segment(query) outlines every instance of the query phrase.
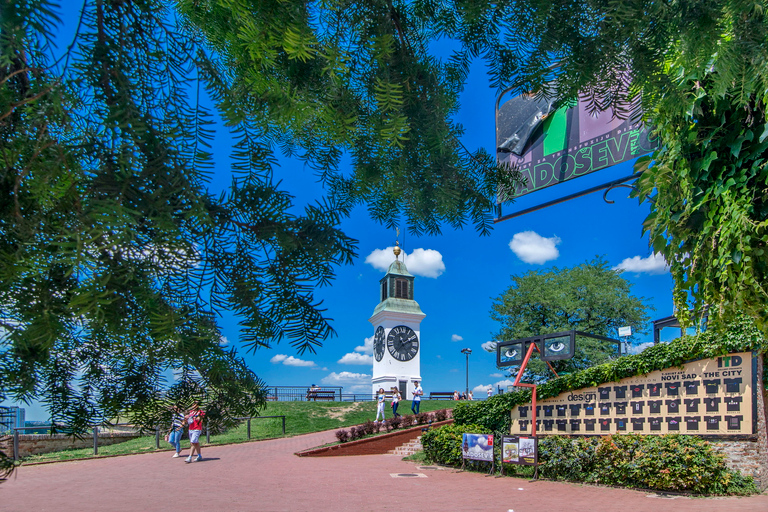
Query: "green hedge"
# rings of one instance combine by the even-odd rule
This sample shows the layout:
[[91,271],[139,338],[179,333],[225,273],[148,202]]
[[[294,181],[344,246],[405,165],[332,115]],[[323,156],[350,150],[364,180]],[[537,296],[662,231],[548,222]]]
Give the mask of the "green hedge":
[[[768,349],[768,343],[761,333],[748,318],[744,318],[733,323],[724,331],[711,330],[694,336],[685,336],[668,343],[661,343],[648,348],[640,354],[625,356],[610,362],[568,375],[553,379],[537,387],[537,399],[544,399],[556,396],[563,392],[599,385],[638,375],[644,375],[654,371],[672,367],[678,367],[691,360],[716,357],[735,352],[755,351],[764,355]],[[484,426],[492,431],[509,433],[511,425],[511,409],[516,405],[531,402],[531,390],[525,390],[497,395],[486,400],[474,402],[460,402],[453,408],[453,416],[457,425],[475,424]],[[764,377],[768,379],[768,371]]]
[[745,477],[725,466],[725,456],[713,449],[710,443],[698,437],[677,434],[654,436],[628,434],[600,437],[569,438],[562,436],[548,436],[542,439],[539,446],[540,474],[543,478],[652,489],[663,491],[683,491],[705,494],[728,495],[734,494],[745,495],[759,492],[751,477]]
[[[710,443],[698,437],[675,434],[657,436],[621,435],[573,438],[565,436],[548,436],[541,439],[539,446],[539,473],[542,478],[647,489],[715,495],[747,495],[759,492],[751,477],[745,477],[725,465],[725,456],[713,449]],[[453,424],[430,430],[422,436],[425,458],[430,461],[451,466],[460,466],[462,462],[462,433],[491,433],[488,429],[478,425],[457,425]],[[501,460],[501,442],[497,437],[494,449],[496,460]],[[519,466],[505,465],[506,469],[518,473]],[[487,462],[478,466],[484,470],[490,466]]]

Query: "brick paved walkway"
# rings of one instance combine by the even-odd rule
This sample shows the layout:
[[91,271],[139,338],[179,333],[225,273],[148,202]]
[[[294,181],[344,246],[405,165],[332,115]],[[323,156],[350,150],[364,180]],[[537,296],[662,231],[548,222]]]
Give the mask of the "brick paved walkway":
[[[169,452],[21,467],[15,478],[0,485],[0,512],[29,511],[155,511],[174,510],[227,511],[352,512],[406,510],[410,512],[450,511],[516,512],[585,511],[657,512],[668,510],[679,512],[768,512],[768,494],[746,498],[660,498],[645,492],[548,482],[530,482],[520,479],[487,477],[481,474],[441,469],[422,469],[394,455],[312,458],[298,458],[294,452],[334,441],[334,432],[322,432],[298,437],[234,445],[203,448],[204,461],[186,465],[183,458],[172,458]],[[422,474],[417,478],[393,478],[391,474]]]

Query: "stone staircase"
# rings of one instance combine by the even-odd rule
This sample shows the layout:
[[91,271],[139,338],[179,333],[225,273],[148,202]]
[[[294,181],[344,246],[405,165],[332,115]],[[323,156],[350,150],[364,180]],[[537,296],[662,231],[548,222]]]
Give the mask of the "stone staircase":
[[403,457],[411,455],[418,451],[422,450],[421,435],[415,439],[408,442],[392,450],[389,450],[387,453],[397,455]]

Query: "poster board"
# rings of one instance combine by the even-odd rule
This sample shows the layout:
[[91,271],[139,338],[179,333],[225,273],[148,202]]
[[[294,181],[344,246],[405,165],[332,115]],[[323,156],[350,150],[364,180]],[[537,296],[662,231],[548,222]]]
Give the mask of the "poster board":
[[[543,435],[553,434],[568,435],[603,435],[632,433],[654,435],[677,433],[693,435],[725,437],[754,434],[756,427],[756,362],[751,352],[742,352],[719,357],[688,362],[679,367],[674,367],[591,387],[565,392],[555,397],[537,401],[537,433]],[[525,435],[531,432],[531,404],[521,404],[511,410],[511,435]]]
[[515,436],[502,436],[502,462],[507,463],[525,465],[536,465],[538,461],[538,439],[533,437]]
[[494,462],[493,447],[494,436],[491,434],[470,434],[464,433],[462,439],[462,458],[466,460],[473,460],[489,462]]

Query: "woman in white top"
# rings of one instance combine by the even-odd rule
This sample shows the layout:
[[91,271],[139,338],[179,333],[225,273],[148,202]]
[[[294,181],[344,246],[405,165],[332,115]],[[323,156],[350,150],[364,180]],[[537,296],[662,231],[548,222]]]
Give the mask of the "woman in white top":
[[183,431],[183,427],[185,416],[178,407],[175,405],[171,408],[172,412],[172,426],[168,433],[168,441],[175,449],[174,458],[180,457],[181,446],[180,442]]
[[385,401],[385,397],[384,388],[379,388],[377,400],[378,398],[377,412],[375,422],[379,422],[379,416],[381,416],[381,421],[384,421],[385,417],[384,415]]
[[392,390],[392,394],[393,394],[391,403],[393,415],[394,417],[398,417],[400,416],[397,412],[397,410],[401,396],[398,390],[398,389],[393,387]]

